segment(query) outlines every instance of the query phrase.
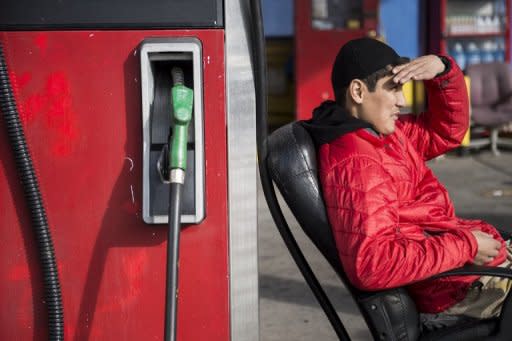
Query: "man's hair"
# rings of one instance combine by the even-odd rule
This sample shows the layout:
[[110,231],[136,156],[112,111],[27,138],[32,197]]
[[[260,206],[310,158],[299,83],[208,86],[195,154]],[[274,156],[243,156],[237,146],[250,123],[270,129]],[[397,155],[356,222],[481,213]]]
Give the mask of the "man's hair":
[[[411,60],[405,57],[400,57],[398,61],[394,64],[378,70],[371,74],[365,78],[361,79],[361,80],[367,87],[370,92],[374,92],[376,88],[377,83],[380,79],[393,73],[391,71],[393,67],[407,63]],[[336,97],[336,101],[339,106],[344,107],[346,103],[346,94],[349,86],[340,89],[339,93]]]

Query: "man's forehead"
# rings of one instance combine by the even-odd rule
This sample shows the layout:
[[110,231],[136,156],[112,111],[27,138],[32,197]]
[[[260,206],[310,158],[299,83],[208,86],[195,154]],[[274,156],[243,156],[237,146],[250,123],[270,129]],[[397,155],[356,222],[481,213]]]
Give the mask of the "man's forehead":
[[385,76],[377,81],[376,88],[378,88],[391,91],[392,89],[396,89],[397,87],[402,88],[404,84],[394,82],[393,77],[394,79],[394,74],[390,74]]
[[378,84],[387,85],[393,85],[396,83],[393,80],[394,75],[391,73],[388,75],[386,75],[381,78],[377,81]]

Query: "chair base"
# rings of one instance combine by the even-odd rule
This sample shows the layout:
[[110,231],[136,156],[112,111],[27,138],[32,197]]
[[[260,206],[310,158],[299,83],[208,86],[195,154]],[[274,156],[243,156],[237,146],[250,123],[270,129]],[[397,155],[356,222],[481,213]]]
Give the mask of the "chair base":
[[456,326],[445,328],[439,330],[426,333],[421,335],[419,341],[451,341],[455,340],[474,341],[482,341],[486,340],[496,332],[498,325],[498,319],[490,319],[492,320],[480,321],[473,321],[456,325]]
[[489,137],[480,137],[471,139],[469,144],[463,148],[470,149],[481,149],[490,146],[491,152],[492,150],[493,155],[498,156],[500,155],[500,147],[508,148],[512,148],[512,138],[504,137],[499,137],[499,129],[491,129]]

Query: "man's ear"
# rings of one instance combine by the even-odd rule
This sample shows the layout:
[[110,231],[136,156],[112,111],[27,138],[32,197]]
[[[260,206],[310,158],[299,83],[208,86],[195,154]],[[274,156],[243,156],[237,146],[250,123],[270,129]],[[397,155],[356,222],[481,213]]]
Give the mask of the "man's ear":
[[363,81],[362,81],[358,79],[353,79],[349,85],[347,93],[351,100],[357,104],[361,104],[363,101],[364,94],[364,90],[366,86]]

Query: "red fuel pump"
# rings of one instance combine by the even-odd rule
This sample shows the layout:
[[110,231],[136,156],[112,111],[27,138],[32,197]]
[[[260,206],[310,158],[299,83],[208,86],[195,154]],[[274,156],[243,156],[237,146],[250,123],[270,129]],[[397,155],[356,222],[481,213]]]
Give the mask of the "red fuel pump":
[[255,93],[249,42],[251,33],[245,29],[253,17],[243,1],[199,0],[180,2],[150,0],[142,6],[137,1],[105,1],[101,4],[85,1],[65,2],[54,0],[9,0],[0,13],[0,40],[5,58],[6,73],[33,163],[53,242],[62,300],[62,335],[49,336],[47,300],[29,213],[7,136],[6,121],[0,118],[0,225],[4,233],[0,243],[0,294],[4,307],[0,312],[0,339],[159,340],[164,334],[168,185],[161,180],[156,166],[163,144],[175,127],[169,120],[170,95],[162,94],[168,86],[171,67],[178,66],[184,71],[184,84],[194,90],[194,107],[187,140],[187,174],[182,197],[177,330],[177,340],[258,340],[257,250],[256,216]]

